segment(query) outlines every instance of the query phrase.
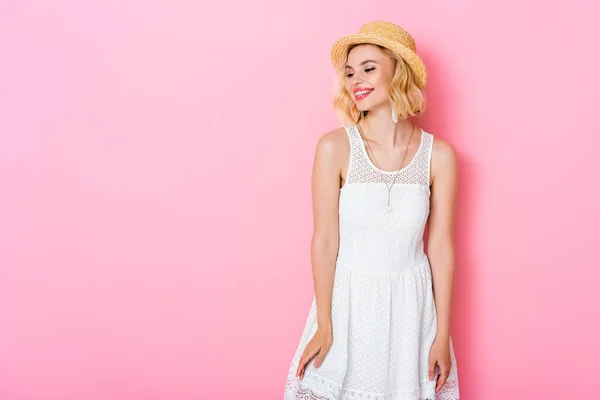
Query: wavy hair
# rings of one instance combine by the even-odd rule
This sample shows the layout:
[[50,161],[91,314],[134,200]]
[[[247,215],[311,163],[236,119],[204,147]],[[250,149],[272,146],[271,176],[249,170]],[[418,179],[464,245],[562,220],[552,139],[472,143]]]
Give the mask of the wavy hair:
[[[388,93],[391,105],[394,109],[399,119],[405,119],[411,116],[419,116],[424,112],[425,106],[425,97],[424,93],[417,85],[412,71],[404,59],[390,50],[380,45],[376,45],[393,61],[395,71],[392,79],[390,83]],[[357,45],[350,46],[344,58],[341,60],[336,72],[338,77],[339,87],[333,98],[333,103],[334,109],[339,119],[344,122],[353,123],[357,123],[361,117],[366,115],[368,111],[361,112],[357,108],[354,102],[345,87],[346,79],[345,67],[350,50]]]

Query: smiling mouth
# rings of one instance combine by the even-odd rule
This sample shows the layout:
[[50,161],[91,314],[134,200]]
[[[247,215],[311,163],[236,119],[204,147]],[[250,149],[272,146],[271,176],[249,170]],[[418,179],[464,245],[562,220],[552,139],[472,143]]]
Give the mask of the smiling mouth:
[[365,90],[361,90],[354,92],[356,101],[361,100],[368,96],[374,89],[366,89]]

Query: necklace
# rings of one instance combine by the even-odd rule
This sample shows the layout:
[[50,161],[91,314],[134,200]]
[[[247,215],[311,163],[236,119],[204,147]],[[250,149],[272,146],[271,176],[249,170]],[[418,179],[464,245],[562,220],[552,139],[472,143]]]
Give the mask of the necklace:
[[[392,206],[390,204],[391,190],[396,181],[398,175],[402,168],[399,168],[396,173],[392,182],[389,187],[384,175],[378,167],[373,163],[379,172],[385,185],[388,190],[388,197],[387,204],[385,209],[389,214],[392,210]],[[405,152],[404,152],[400,166],[401,167],[404,162],[410,142],[414,133],[415,126],[412,122],[412,131],[406,146]],[[363,138],[363,141],[367,146],[368,153],[370,153],[376,163],[375,157],[370,150],[370,148],[366,142]],[[362,137],[363,136],[358,125],[356,124],[357,129]]]

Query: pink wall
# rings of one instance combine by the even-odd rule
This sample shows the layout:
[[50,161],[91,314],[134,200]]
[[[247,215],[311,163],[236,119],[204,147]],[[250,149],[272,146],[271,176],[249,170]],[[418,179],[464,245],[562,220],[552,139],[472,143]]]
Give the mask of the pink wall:
[[460,189],[457,219],[457,269],[453,321],[453,334],[464,400],[589,398],[598,391],[597,352],[600,223],[598,177],[599,118],[599,8],[594,2],[522,1],[364,2],[283,1],[227,2],[106,1],[3,1],[0,10],[0,400],[281,399],[288,365],[298,342],[312,296],[310,176],[314,147],[320,134],[337,126],[331,107],[332,70],[328,56],[333,41],[371,19],[389,19],[412,32],[429,71],[429,110],[420,123],[426,130],[455,144],[460,158]]

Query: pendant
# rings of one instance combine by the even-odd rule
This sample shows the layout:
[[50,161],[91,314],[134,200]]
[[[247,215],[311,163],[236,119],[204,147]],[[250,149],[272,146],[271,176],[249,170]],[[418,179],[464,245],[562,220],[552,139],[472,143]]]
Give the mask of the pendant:
[[389,213],[392,211],[392,207],[389,205],[388,204],[385,208],[385,210]]

